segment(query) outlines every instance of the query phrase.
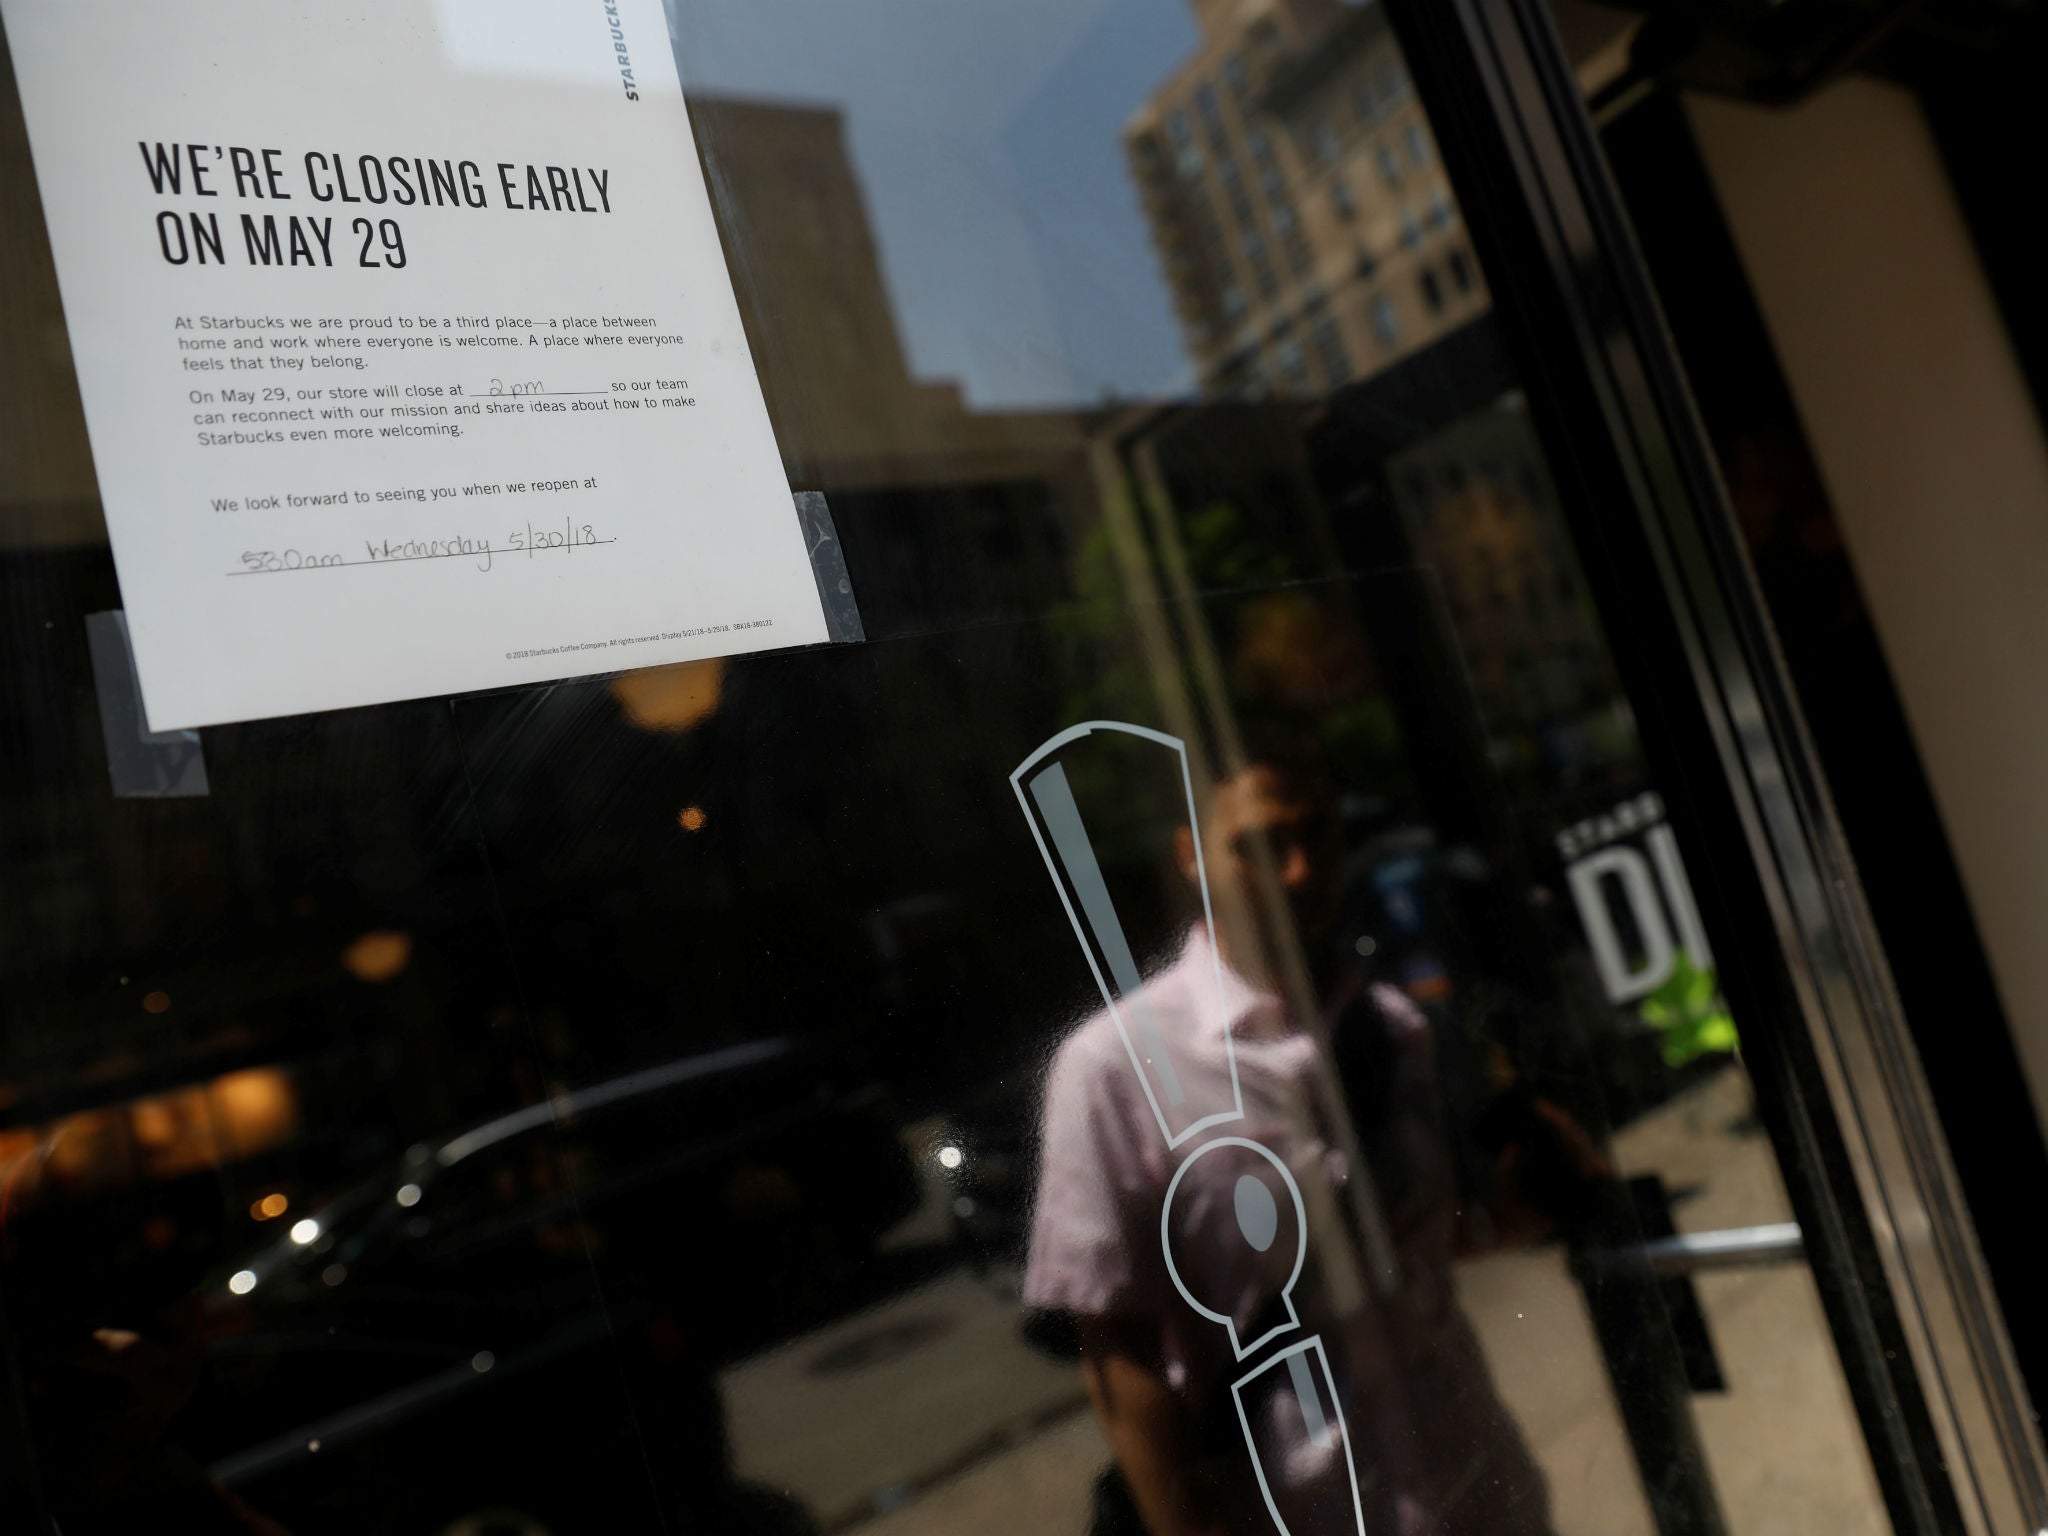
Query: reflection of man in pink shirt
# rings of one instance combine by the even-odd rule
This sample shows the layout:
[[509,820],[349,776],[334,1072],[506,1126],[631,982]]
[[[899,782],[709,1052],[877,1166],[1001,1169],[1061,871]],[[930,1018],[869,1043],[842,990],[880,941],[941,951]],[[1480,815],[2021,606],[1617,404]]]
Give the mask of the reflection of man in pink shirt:
[[[1255,1141],[1285,1164],[1305,1208],[1308,1258],[1292,1291],[1282,1298],[1296,1250],[1291,1241],[1255,1250],[1232,1219],[1229,1188],[1176,1190],[1174,1211],[1191,1213],[1173,1244],[1183,1284],[1220,1305],[1245,1342],[1299,1313],[1289,1338],[1321,1337],[1352,1452],[1365,1527],[1374,1536],[1421,1536],[1427,1532],[1533,1536],[1548,1529],[1544,1486],[1493,1386],[1450,1279],[1460,1209],[1428,1021],[1401,993],[1348,972],[1318,982],[1320,1020],[1294,1016],[1273,981],[1283,941],[1317,954],[1332,924],[1337,857],[1327,791],[1313,767],[1260,761],[1215,788],[1203,813],[1203,851],[1216,937],[1196,924],[1176,958],[1123,1003],[1170,1042],[1182,1090],[1194,1104],[1228,1101],[1232,1054],[1246,1114],[1217,1133]],[[1080,1335],[1086,1384],[1142,1526],[1152,1536],[1271,1530],[1251,1461],[1262,1462],[1271,1500],[1294,1536],[1354,1530],[1356,1520],[1340,1447],[1312,1441],[1271,1401],[1233,1402],[1231,1385],[1254,1361],[1235,1358],[1229,1331],[1194,1310],[1172,1282],[1162,1252],[1162,1201],[1176,1170],[1205,1137],[1169,1148],[1111,1015],[1085,1022],[1060,1048],[1046,1088],[1040,1185],[1024,1291],[1027,1307],[1072,1318]],[[1180,831],[1178,861],[1192,882],[1197,868],[1193,833]],[[1283,902],[1261,904],[1261,866],[1272,876]],[[1189,1169],[1190,1180],[1225,1161],[1206,1157]]]

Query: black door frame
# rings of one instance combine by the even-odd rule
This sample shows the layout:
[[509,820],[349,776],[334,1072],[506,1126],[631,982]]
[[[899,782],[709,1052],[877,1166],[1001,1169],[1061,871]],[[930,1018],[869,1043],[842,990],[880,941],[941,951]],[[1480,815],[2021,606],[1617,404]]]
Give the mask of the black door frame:
[[1390,14],[1458,191],[1636,713],[1643,745],[1686,853],[1764,1118],[1772,1136],[1894,1528],[1911,1535],[2048,1529],[2048,1481],[2038,1431],[1905,1023],[1740,544],[1716,467],[1561,41],[1541,0],[1387,0]]

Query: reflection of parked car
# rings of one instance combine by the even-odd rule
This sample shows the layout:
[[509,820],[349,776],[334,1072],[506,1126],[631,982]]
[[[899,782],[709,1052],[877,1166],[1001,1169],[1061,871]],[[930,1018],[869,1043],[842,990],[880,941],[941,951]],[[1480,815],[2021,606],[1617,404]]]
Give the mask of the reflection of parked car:
[[[681,1514],[740,1531],[793,1529],[773,1500],[734,1488],[727,1471],[713,1373],[721,1363],[812,1318],[882,1232],[916,1207],[914,1171],[876,1092],[848,1089],[830,1063],[795,1041],[772,1039],[671,1062],[558,1096],[409,1152],[398,1166],[299,1218],[283,1236],[208,1280],[211,1379],[190,1414],[190,1438],[221,1481],[298,1531],[434,1529],[485,1507],[529,1511],[556,1532],[657,1528]],[[647,1467],[685,1503],[658,1514],[646,1504]]]
[[1007,1078],[953,1103],[936,1136],[933,1150],[949,1197],[949,1226],[952,1239],[977,1274],[987,1273],[992,1266],[1023,1263],[1036,1170],[1039,1105],[1038,1085]]

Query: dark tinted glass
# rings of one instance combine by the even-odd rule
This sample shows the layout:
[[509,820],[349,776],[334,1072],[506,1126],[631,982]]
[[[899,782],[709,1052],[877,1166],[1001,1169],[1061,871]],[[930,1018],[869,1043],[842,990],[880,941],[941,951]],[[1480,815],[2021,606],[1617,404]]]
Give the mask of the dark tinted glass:
[[0,976],[0,1272],[17,1444],[7,1496],[61,1531],[1254,1531],[1876,1530],[1884,1522],[1662,798],[1651,778],[1465,227],[1381,9],[1285,0],[1249,23],[1221,0],[768,7],[679,0],[679,61],[792,487],[826,495],[867,642],[204,732],[204,796],[111,794],[85,618],[119,607],[18,111],[0,117],[0,623]]

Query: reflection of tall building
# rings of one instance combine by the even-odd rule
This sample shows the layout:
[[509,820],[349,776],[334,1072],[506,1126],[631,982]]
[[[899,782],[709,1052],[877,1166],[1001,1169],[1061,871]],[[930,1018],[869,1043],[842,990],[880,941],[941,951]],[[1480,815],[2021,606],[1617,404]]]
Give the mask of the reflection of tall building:
[[1370,375],[1464,321],[1485,305],[1482,285],[1430,133],[1381,7],[1334,0],[1194,0],[1202,46],[1126,125],[1126,147],[1202,386],[1208,393],[1306,393]]
[[1389,486],[1415,559],[1434,575],[1496,768],[1513,771],[1537,767],[1567,783],[1633,752],[1621,693],[1533,432],[1518,404],[1471,413],[1402,451],[1387,465]]
[[1077,448],[1075,417],[1063,412],[973,413],[955,385],[914,379],[899,334],[865,199],[845,142],[843,114],[833,108],[696,95],[691,108],[724,244],[770,413],[793,483],[806,486],[899,485],[986,480],[1041,472],[1045,455]]
[[1084,418],[1071,411],[974,412],[954,385],[915,379],[901,342],[868,212],[837,109],[700,96],[690,105],[724,244],[771,419],[792,485],[825,491],[856,568],[853,574],[870,634],[1013,612],[1063,598],[1068,587],[1067,546],[1055,530],[1092,520],[1094,501]]

